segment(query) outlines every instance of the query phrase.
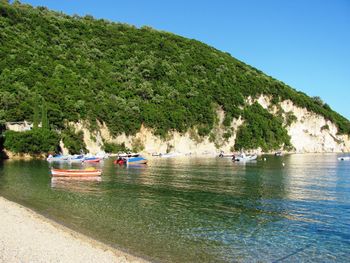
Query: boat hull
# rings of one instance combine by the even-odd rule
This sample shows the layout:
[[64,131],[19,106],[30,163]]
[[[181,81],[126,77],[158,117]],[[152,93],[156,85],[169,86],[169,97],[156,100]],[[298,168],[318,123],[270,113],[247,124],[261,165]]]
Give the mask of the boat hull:
[[130,157],[132,158],[128,158],[127,161],[127,165],[142,164],[147,164],[147,159],[140,157]]
[[240,162],[244,162],[256,160],[257,159],[257,155],[250,155],[252,156],[247,156],[243,157],[239,156],[235,157],[234,161]]
[[102,171],[98,169],[90,170],[73,170],[55,169],[51,169],[51,173],[52,177],[92,177],[101,176],[102,172]]
[[46,160],[49,162],[65,162],[69,161],[70,157],[68,156],[57,156],[53,157],[48,157]]
[[84,162],[87,163],[96,163],[100,162],[100,159],[99,158],[96,158],[92,159],[85,159]]

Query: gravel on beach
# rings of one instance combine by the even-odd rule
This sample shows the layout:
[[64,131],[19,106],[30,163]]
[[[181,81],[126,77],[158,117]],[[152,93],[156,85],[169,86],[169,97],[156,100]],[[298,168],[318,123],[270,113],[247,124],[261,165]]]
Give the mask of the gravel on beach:
[[64,263],[72,262],[76,263],[80,262],[84,263],[93,262],[146,262],[144,260],[107,246],[99,242],[73,231],[38,214],[29,209],[0,197],[0,262],[12,263],[13,262],[30,262],[41,263],[60,262]]

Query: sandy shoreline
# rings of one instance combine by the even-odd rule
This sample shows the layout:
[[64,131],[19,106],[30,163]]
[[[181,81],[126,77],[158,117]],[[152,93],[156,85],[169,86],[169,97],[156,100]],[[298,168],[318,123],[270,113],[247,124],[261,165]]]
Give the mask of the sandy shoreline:
[[135,257],[124,252],[107,246],[86,236],[71,230],[40,215],[27,208],[1,197],[0,198],[0,262],[12,263],[13,262],[72,262],[136,262],[146,262],[145,260]]

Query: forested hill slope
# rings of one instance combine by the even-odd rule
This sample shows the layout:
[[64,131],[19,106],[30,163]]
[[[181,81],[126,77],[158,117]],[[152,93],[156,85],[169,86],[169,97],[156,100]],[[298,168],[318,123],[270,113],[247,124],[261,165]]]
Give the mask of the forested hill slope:
[[[225,135],[228,139],[233,133],[229,128],[233,119],[241,117],[246,123],[245,128],[238,133],[238,145],[248,148],[261,146],[266,149],[270,149],[289,144],[289,137],[285,128],[286,120],[279,115],[273,115],[256,103],[246,103],[262,95],[270,97],[272,105],[278,106],[280,102],[290,100],[297,106],[318,114],[336,125],[339,134],[350,134],[350,122],[318,99],[311,98],[277,80],[221,51],[197,41],[147,27],[138,28],[129,25],[94,19],[90,16],[78,17],[50,11],[43,7],[34,8],[17,2],[10,4],[2,0],[0,5],[0,121],[13,121],[32,120],[37,97],[45,100],[50,127],[56,130],[63,130],[67,128],[67,123],[75,123],[82,120],[89,121],[91,129],[97,128],[96,120],[106,124],[112,135],[137,133],[142,125],[152,129],[156,135],[165,136],[170,131],[185,132],[192,128],[196,130],[199,136],[206,136],[211,134],[217,120],[217,108],[222,109],[225,113],[223,124],[228,128]],[[253,146],[246,143],[253,137],[260,137]]]

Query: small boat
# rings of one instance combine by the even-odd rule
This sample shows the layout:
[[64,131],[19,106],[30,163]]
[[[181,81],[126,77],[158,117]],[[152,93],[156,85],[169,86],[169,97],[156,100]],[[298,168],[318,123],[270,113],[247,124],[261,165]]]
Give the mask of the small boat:
[[349,161],[350,160],[350,156],[344,156],[342,157],[341,157],[336,158],[340,161]]
[[73,156],[68,159],[69,162],[74,163],[80,163],[84,161],[84,155],[76,155],[78,156]]
[[130,153],[122,153],[118,154],[118,157],[125,158],[133,157],[137,157],[141,154],[136,153],[132,153],[128,152]]
[[61,162],[68,161],[70,158],[70,156],[66,155],[54,155],[54,156],[50,154],[47,158],[46,160],[49,162]]
[[234,154],[228,154],[220,153],[218,156],[218,157],[223,158],[230,158],[234,157]]
[[87,157],[89,158],[85,158],[84,161],[86,163],[95,163],[100,162],[101,159],[96,157]]
[[257,159],[257,155],[256,154],[254,155],[247,155],[243,154],[239,156],[235,156],[233,157],[233,161],[242,162],[248,161],[252,161]]
[[121,165],[126,164],[127,160],[126,158],[118,157],[118,159],[114,160],[115,161],[112,163],[117,164]]
[[52,168],[51,171],[52,178],[53,177],[94,177],[99,176],[102,174],[102,170],[98,169],[96,169],[92,167],[93,168],[79,169],[67,169],[69,170],[61,169],[56,169]]
[[275,151],[275,156],[282,156],[284,154],[280,151],[276,152]]
[[231,158],[235,156],[233,153],[225,154],[224,151],[221,151],[219,155],[218,156],[218,157],[223,158]]
[[104,152],[105,151],[100,151],[102,152],[98,152],[95,156],[97,158],[102,159],[100,160],[105,159],[109,158],[110,155],[109,154]]
[[172,158],[177,157],[182,155],[182,154],[174,152],[172,153],[170,153],[160,154],[159,157],[164,158]]
[[144,158],[140,156],[138,157],[131,157],[126,159],[126,163],[127,165],[142,164],[147,164],[147,159]]

